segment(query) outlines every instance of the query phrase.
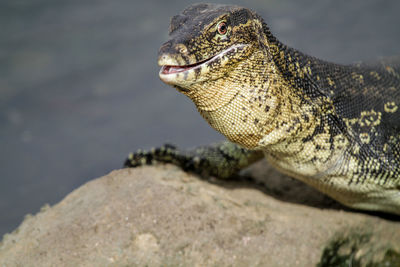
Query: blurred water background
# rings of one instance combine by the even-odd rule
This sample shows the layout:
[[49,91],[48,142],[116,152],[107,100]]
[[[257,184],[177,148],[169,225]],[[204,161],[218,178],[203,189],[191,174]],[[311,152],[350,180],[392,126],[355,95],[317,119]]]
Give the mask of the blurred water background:
[[[36,213],[45,203],[54,204],[74,189],[86,182],[120,167],[129,151],[160,145],[168,141],[183,147],[188,147],[217,141],[223,138],[206,124],[188,99],[160,81],[158,77],[157,54],[158,48],[167,38],[169,19],[193,1],[76,0],[1,0],[0,5],[0,236],[15,229],[27,213]],[[339,63],[346,63],[400,54],[400,0],[357,0],[344,1],[322,0],[317,1],[305,0],[249,0],[245,1],[220,1],[220,3],[234,3],[254,9],[263,16],[276,36],[283,42],[311,55]]]

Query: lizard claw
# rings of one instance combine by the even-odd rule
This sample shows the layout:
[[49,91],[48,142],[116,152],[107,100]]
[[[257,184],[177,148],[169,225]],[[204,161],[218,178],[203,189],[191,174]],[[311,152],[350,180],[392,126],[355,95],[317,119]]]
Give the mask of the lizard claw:
[[144,165],[150,165],[159,162],[169,163],[172,162],[173,158],[177,156],[177,149],[175,145],[170,144],[166,144],[162,146],[157,148],[153,148],[148,151],[144,151],[140,149],[134,153],[130,153],[128,157],[124,163],[124,167],[136,167]]

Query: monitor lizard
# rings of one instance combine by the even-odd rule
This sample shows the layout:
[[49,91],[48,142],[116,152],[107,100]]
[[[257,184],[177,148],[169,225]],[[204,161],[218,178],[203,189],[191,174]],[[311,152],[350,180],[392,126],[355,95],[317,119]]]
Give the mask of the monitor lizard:
[[400,59],[395,58],[371,64],[340,65],[315,58],[285,45],[276,38],[262,18],[252,10],[237,6],[209,4],[194,4],[172,18],[169,30],[170,39],[159,50],[158,63],[161,67],[159,75],[162,81],[174,87],[193,101],[201,115],[212,127],[227,137],[228,142],[182,151],[170,145],[147,151],[139,151],[129,156],[125,163],[128,168],[155,162],[170,162],[196,172],[226,178],[264,157],[279,170],[314,187],[345,205],[354,208],[400,214]]

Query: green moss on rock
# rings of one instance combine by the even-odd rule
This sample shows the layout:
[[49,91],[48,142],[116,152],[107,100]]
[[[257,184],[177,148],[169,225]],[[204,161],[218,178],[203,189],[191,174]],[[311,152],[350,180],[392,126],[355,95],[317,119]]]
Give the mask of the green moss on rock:
[[354,233],[347,234],[339,234],[327,245],[323,251],[320,261],[317,266],[320,267],[346,267],[350,266],[355,267],[400,267],[400,253],[394,249],[388,243],[386,247],[382,247],[382,243],[376,243],[376,239],[369,233],[362,234],[362,231],[354,231]]

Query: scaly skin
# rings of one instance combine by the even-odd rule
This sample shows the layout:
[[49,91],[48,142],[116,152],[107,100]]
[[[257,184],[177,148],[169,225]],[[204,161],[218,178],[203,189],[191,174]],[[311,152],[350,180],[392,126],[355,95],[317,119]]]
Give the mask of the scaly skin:
[[197,4],[189,7],[171,20],[170,33],[171,38],[159,50],[160,79],[192,99],[200,113],[212,127],[223,134],[233,143],[182,153],[175,149],[162,155],[149,152],[131,155],[125,165],[134,166],[154,160],[171,162],[199,172],[205,172],[222,177],[227,177],[265,156],[269,162],[280,170],[313,186],[342,203],[353,208],[383,211],[400,215],[400,60],[381,62],[374,65],[340,65],[326,62],[306,55],[279,42],[271,33],[266,23],[253,11],[235,6]]

